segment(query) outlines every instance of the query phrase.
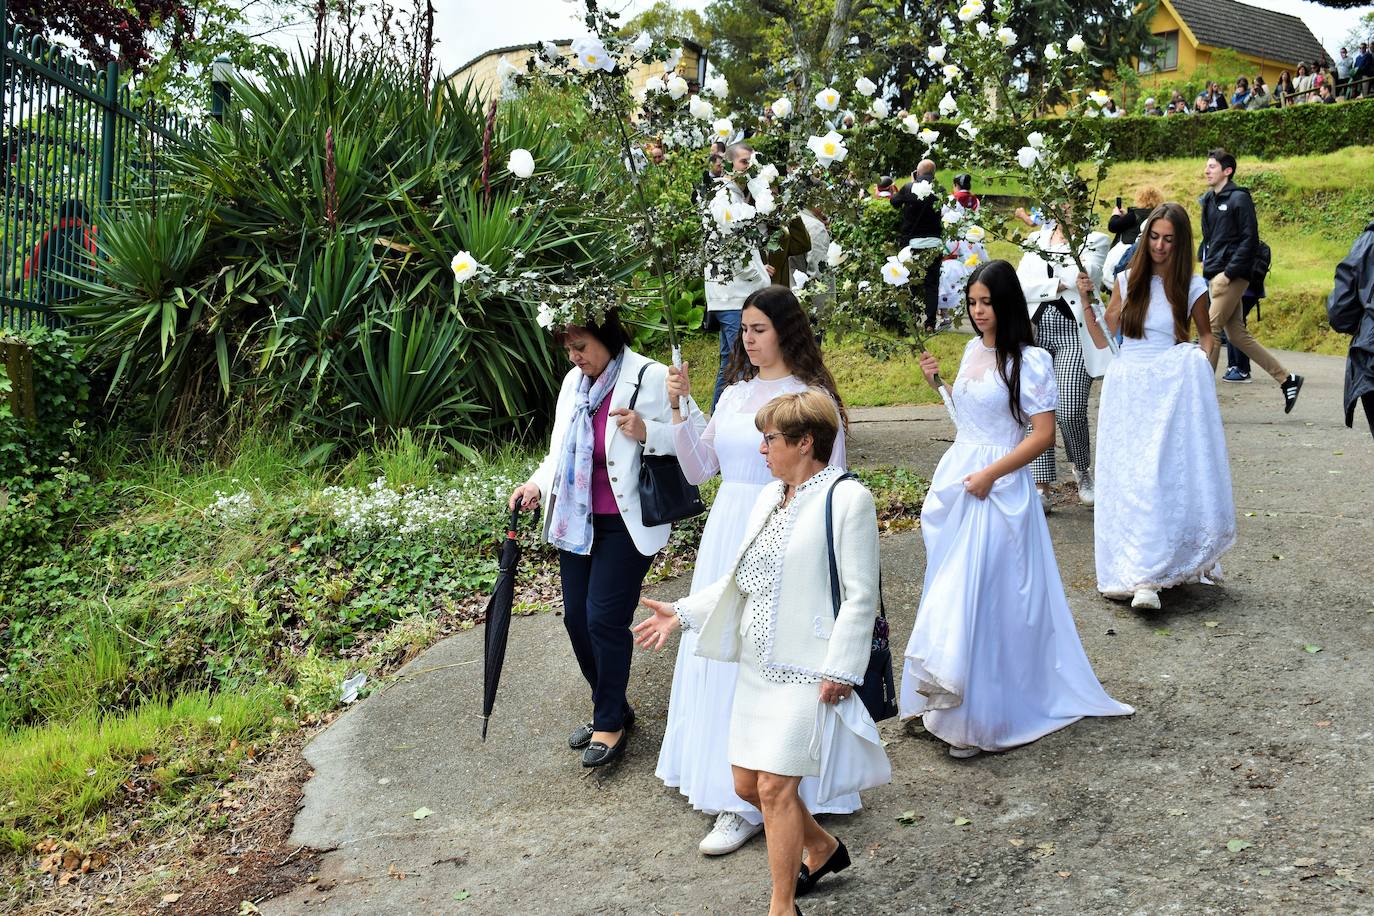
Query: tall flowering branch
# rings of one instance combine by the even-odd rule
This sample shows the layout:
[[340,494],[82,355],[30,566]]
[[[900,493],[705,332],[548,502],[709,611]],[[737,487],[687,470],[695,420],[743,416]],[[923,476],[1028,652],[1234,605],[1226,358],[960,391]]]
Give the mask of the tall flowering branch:
[[337,232],[338,210],[337,183],[337,171],[334,136],[332,126],[326,129],[325,142],[326,161],[325,166],[326,220],[331,232]]
[[495,127],[498,103],[494,100],[490,106],[484,129],[482,148],[482,159],[481,182],[483,190],[485,203],[490,204],[491,187],[490,182],[491,148],[492,139]]

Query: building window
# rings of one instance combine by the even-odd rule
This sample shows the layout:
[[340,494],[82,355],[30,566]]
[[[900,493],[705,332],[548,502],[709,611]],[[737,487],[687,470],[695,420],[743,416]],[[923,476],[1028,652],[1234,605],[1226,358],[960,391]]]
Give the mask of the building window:
[[1179,32],[1176,30],[1158,34],[1154,36],[1160,43],[1158,47],[1146,53],[1139,61],[1138,69],[1141,74],[1162,71],[1170,71],[1178,69],[1179,37]]

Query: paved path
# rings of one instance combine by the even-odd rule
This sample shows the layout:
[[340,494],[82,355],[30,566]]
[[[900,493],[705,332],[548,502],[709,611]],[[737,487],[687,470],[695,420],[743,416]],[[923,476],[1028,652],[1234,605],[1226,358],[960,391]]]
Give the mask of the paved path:
[[[1140,710],[1132,719],[1085,721],[1011,753],[954,762],[938,744],[891,721],[883,725],[894,767],[894,784],[865,794],[865,812],[829,822],[856,855],[856,865],[803,905],[806,914],[949,913],[1141,914],[1374,913],[1374,561],[1374,451],[1367,432],[1341,426],[1339,359],[1293,354],[1284,357],[1310,380],[1293,415],[1283,415],[1275,385],[1220,385],[1241,531],[1224,586],[1166,592],[1166,610],[1148,616],[1102,600],[1093,592],[1091,510],[1073,505],[1051,516],[1051,530],[1084,645],[1108,691]],[[762,913],[768,897],[764,847],[757,841],[731,857],[706,860],[694,850],[709,821],[653,778],[674,656],[637,657],[630,685],[641,718],[626,759],[610,772],[586,774],[563,744],[568,729],[586,715],[586,696],[557,616],[516,619],[500,701],[487,744],[478,742],[482,636],[477,630],[448,639],[411,663],[416,674],[344,715],[306,750],[317,775],[309,782],[293,841],[326,850],[319,882],[261,906],[264,914],[535,914]],[[904,463],[929,474],[953,431],[940,407],[855,411],[855,463]],[[918,533],[885,539],[883,557],[895,646],[904,646],[914,613],[924,555]],[[423,806],[435,812],[419,822],[411,814]]]

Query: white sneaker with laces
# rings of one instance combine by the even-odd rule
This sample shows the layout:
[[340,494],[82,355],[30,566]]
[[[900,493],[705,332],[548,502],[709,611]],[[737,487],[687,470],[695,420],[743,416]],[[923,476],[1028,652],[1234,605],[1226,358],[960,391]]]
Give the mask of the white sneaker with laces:
[[762,824],[754,825],[735,812],[720,812],[712,829],[699,844],[699,850],[703,855],[714,856],[728,854],[740,848],[753,837],[763,830]]
[[1158,593],[1155,589],[1141,588],[1134,593],[1131,604],[1133,608],[1157,610],[1161,608],[1161,601]]
[[1073,473],[1078,485],[1080,502],[1085,506],[1092,507],[1095,501],[1095,491],[1093,478],[1090,470],[1081,472],[1075,467]]
[[969,759],[982,753],[981,749],[976,747],[960,747],[950,746],[948,750],[949,756],[958,759]]

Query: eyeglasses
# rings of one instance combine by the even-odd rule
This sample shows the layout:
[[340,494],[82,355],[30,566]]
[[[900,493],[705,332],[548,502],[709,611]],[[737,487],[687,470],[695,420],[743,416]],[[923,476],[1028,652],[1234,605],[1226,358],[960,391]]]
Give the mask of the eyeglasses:
[[780,439],[787,440],[787,435],[780,433],[773,433],[763,435],[763,445],[765,449],[769,449],[775,440]]

